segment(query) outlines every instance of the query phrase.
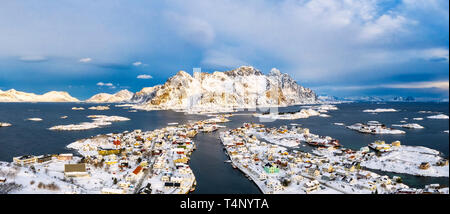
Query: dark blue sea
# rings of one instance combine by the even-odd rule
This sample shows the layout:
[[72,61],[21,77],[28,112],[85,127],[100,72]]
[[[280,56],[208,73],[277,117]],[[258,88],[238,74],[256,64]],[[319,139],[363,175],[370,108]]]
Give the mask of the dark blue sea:
[[[12,123],[12,127],[0,127],[0,161],[12,161],[12,157],[28,154],[38,155],[52,153],[73,152],[66,149],[66,145],[77,140],[100,134],[115,133],[137,129],[145,131],[161,128],[172,122],[184,123],[208,118],[207,116],[197,115],[188,115],[172,111],[145,111],[131,112],[127,109],[110,105],[110,110],[104,111],[88,110],[87,108],[96,104],[74,103],[0,103],[0,122]],[[400,140],[403,145],[418,145],[428,147],[440,151],[444,157],[449,158],[449,134],[442,131],[449,130],[449,120],[427,119],[426,117],[435,114],[422,114],[418,111],[427,111],[438,112],[449,115],[449,103],[349,103],[347,104],[337,104],[338,110],[329,112],[330,118],[314,117],[295,120],[279,120],[263,124],[269,127],[276,127],[293,123],[299,124],[310,129],[311,133],[330,136],[340,140],[344,147],[357,149],[379,139],[390,143],[395,140]],[[219,132],[209,134],[199,133],[195,139],[197,150],[192,154],[190,164],[196,176],[198,185],[194,193],[222,193],[226,194],[245,193],[260,193],[255,184],[247,179],[240,171],[232,168],[230,164],[224,162],[227,158],[218,137]],[[405,129],[406,135],[372,135],[362,134],[334,124],[339,123],[350,125],[355,123],[376,120],[389,126],[398,123],[408,117],[407,123],[418,123],[426,128],[419,130]],[[114,115],[128,117],[131,121],[117,122],[105,127],[81,131],[52,131],[47,129],[52,126],[92,121],[86,116],[94,114]],[[434,183],[449,186],[449,178],[440,178],[422,177],[376,171],[376,173],[401,176],[406,184],[413,187],[422,187],[426,184]],[[259,122],[258,118],[252,117],[251,112],[244,111],[231,118],[231,122],[224,124],[229,128],[235,128],[241,126],[245,122]],[[373,114],[361,112],[365,109],[375,109],[378,108],[393,108],[400,111]],[[279,109],[279,111],[293,111],[300,110],[299,105]],[[25,120],[32,117],[42,118],[44,121],[37,122]],[[75,106],[82,106],[87,110],[81,111],[70,110]],[[411,119],[415,117],[421,117],[425,120],[417,121]],[[68,119],[60,119],[63,115],[68,115]],[[304,151],[311,148],[303,147]]]

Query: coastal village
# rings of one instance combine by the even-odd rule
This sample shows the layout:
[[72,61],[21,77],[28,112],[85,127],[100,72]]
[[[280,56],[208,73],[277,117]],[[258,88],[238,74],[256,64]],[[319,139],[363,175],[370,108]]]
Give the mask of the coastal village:
[[31,155],[26,155],[14,158],[12,163],[0,162],[0,182],[12,193],[51,193],[138,194],[185,194],[195,190],[196,181],[193,173],[188,164],[190,156],[196,147],[192,139],[199,132],[210,132],[215,131],[220,127],[217,123],[228,122],[229,115],[223,115],[212,118],[183,125],[171,125],[164,128],[146,132],[139,130],[128,132],[95,136],[91,138],[77,141],[66,146],[70,149],[76,150],[78,155],[68,154],[53,154],[37,156]]
[[[322,137],[309,133],[309,129],[295,126],[288,130],[286,126],[278,128],[265,128],[263,124],[245,123],[242,127],[221,133],[221,140],[234,167],[242,171],[249,179],[253,180],[263,193],[285,193],[289,194],[294,193],[300,194],[305,193],[320,193],[369,194],[378,193],[397,194],[406,193],[410,194],[429,193],[448,193],[448,187],[443,188],[438,185],[429,185],[421,189],[410,188],[402,182],[401,177],[389,177],[366,170],[363,166],[378,165],[382,171],[384,166],[403,164],[402,168],[414,168],[409,171],[402,171],[402,173],[411,173],[430,176],[448,176],[449,169],[447,160],[441,158],[434,150],[422,147],[418,148],[406,146],[402,146],[400,142],[394,142],[391,146],[381,141],[370,147],[388,153],[390,148],[396,152],[391,155],[379,155],[370,151],[369,147],[364,147],[359,151],[342,148],[338,145],[319,146],[310,153],[289,149],[286,142],[286,136],[295,142],[288,146],[298,146],[298,140],[308,142],[320,140],[330,142],[336,141],[328,137]],[[418,158],[415,162],[411,163],[402,160],[396,162],[394,157],[401,155],[409,156],[409,160]],[[419,152],[431,152],[423,157]],[[261,137],[271,143],[260,140]],[[285,135],[281,140],[280,135]]]
[[[262,124],[244,123],[241,127],[220,132],[220,138],[225,152],[229,158],[228,162],[256,184],[263,194],[396,194],[449,193],[449,188],[434,184],[427,185],[419,189],[410,187],[404,184],[399,176],[391,177],[370,171],[372,170],[409,174],[418,176],[449,177],[449,161],[441,157],[438,151],[424,147],[402,145],[399,140],[389,144],[383,141],[376,141],[356,151],[343,147],[338,139],[328,136],[322,136],[311,133],[309,129],[297,124],[284,125],[280,127],[266,127]],[[14,157],[12,163],[0,162],[0,191],[4,193],[13,193],[124,194],[186,194],[195,190],[197,184],[194,174],[189,165],[190,156],[196,150],[195,137],[199,132],[210,133],[226,127],[219,124],[228,122],[233,113],[215,115],[207,115],[209,119],[184,124],[170,123],[166,127],[150,131],[137,130],[96,136],[71,143],[67,147],[76,153],[50,154],[37,156],[29,155]],[[130,119],[116,116],[90,115],[92,122],[51,127],[50,130],[81,130],[109,125],[114,121],[125,121]],[[370,121],[355,129],[363,133],[382,134],[396,131],[375,121]],[[306,113],[310,116],[317,116],[338,109],[332,105],[321,105],[311,107],[305,106],[300,112]]]

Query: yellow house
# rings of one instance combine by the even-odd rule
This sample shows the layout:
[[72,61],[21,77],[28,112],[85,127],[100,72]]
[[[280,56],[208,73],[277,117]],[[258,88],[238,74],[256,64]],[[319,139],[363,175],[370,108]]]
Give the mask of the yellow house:
[[374,142],[376,143],[374,144],[380,145],[384,145],[385,143],[385,141],[378,140]]
[[396,147],[401,146],[401,142],[397,140],[397,141],[392,142],[392,146],[398,146]]
[[332,165],[329,165],[327,169],[328,172],[331,173],[335,170],[334,169]]
[[38,159],[37,157],[30,155],[23,155],[25,156],[15,157],[13,158],[13,162],[17,164],[23,165],[36,163]]
[[233,157],[233,155],[237,155],[239,153],[235,151],[233,151],[229,153],[232,155]]
[[147,161],[143,161],[139,164],[143,167],[144,167],[148,166],[148,162]]
[[108,160],[104,162],[109,165],[116,164],[118,163],[117,160]]
[[386,150],[390,149],[390,146],[386,144],[387,145],[381,145],[376,147],[376,150]]
[[120,152],[120,150],[100,150],[99,149],[98,154],[104,156],[115,154],[119,154]]
[[182,157],[184,158],[175,159],[174,162],[175,163],[187,163],[188,162],[188,158],[186,157]]

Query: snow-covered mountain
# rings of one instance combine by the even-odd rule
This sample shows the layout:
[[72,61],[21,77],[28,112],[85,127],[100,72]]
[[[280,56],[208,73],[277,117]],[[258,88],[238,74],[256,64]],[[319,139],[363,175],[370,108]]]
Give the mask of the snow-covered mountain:
[[178,72],[176,75],[168,79],[165,84],[143,89],[135,94],[131,101],[139,103],[136,108],[147,109],[206,109],[208,110],[230,108],[247,108],[277,106],[283,106],[299,104],[310,104],[318,102],[316,94],[311,89],[305,88],[299,85],[287,74],[282,74],[278,69],[272,69],[268,75],[264,75],[258,70],[250,66],[243,66],[230,71],[209,73],[194,72],[193,76],[183,71]]
[[400,96],[355,96],[351,97],[348,97],[341,99],[346,101],[361,102],[413,102],[417,101],[416,98],[415,98],[411,96],[404,97]]
[[342,101],[344,100],[340,98],[335,96],[323,95],[319,95],[318,98],[319,101],[323,103],[330,103],[330,104],[334,103],[338,104],[339,103],[345,102],[346,101]]
[[393,97],[389,99],[388,100],[388,101],[397,102],[414,102],[415,100],[415,98],[411,96],[404,97],[400,96],[397,96]]
[[99,103],[109,103],[126,102],[130,101],[134,94],[131,92],[127,90],[122,90],[114,94],[102,93],[97,94],[86,100],[86,102]]
[[342,99],[346,101],[361,102],[382,102],[386,100],[380,97],[374,96],[353,96],[351,97],[346,97]]
[[79,102],[79,100],[73,97],[68,93],[63,91],[51,91],[46,93],[42,95],[38,95],[33,93],[29,93],[13,90],[15,89],[11,89],[6,91],[1,91],[0,89],[0,102]]
[[155,85],[157,86],[150,87],[146,87],[139,91],[134,94],[130,101],[136,103],[145,103],[149,101],[154,97],[155,97],[155,93],[160,89],[161,89],[162,85]]

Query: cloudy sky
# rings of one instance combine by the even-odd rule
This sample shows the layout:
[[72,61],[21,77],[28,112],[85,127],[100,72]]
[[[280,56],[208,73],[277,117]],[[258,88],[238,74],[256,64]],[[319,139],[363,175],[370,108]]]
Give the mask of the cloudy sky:
[[87,0],[57,1],[27,0],[4,0],[0,7],[0,90],[14,89],[28,92],[41,93],[51,90],[67,91],[77,98],[83,99],[100,92],[110,93],[125,89],[135,92],[144,87],[162,83],[169,77],[180,70],[192,71],[196,66],[207,72],[228,70],[243,65],[252,65],[267,74],[273,66],[288,73],[302,85],[314,89],[318,93],[338,96],[391,95],[438,98],[449,98],[449,4],[447,0],[404,0],[400,1],[378,0],[359,1],[355,0],[254,0],[240,1],[236,0],[142,1]]

